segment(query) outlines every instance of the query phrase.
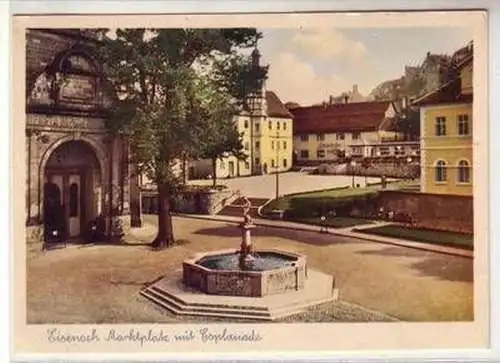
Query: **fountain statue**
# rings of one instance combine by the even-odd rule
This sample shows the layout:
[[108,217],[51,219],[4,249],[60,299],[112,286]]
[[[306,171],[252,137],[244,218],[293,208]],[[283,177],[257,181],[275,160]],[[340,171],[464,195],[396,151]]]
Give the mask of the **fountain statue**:
[[240,269],[245,270],[251,268],[252,263],[255,259],[253,246],[251,240],[251,230],[256,227],[253,223],[252,217],[250,215],[251,203],[249,199],[245,196],[242,197],[243,203],[242,207],[243,211],[243,222],[239,225],[242,232],[242,241],[240,246],[239,255],[239,265]]

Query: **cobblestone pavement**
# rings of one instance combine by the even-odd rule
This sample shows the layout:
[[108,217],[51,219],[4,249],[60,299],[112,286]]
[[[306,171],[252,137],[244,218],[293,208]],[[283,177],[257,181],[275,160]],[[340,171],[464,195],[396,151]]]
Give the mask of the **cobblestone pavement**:
[[[166,250],[154,253],[147,244],[155,237],[154,217],[146,215],[144,228],[132,232],[128,237],[128,244],[121,246],[73,246],[43,253],[30,253],[27,260],[27,297],[28,323],[96,323],[185,322],[191,320],[166,313],[137,294],[144,286],[174,270],[180,269],[184,259],[195,252],[238,247],[241,233],[232,223],[174,217],[174,226],[177,244]],[[471,259],[387,245],[345,237],[263,226],[254,229],[253,240],[256,248],[277,248],[304,253],[311,267],[334,275],[340,292],[340,302],[311,309],[302,314],[284,319],[284,321],[386,321],[394,318],[406,321],[448,321],[473,319],[473,263]]]

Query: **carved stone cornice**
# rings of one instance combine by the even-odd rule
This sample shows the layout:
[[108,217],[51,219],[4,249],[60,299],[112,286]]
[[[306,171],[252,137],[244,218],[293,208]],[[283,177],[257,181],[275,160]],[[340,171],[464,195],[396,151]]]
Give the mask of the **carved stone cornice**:
[[85,132],[83,131],[96,132],[94,131],[102,132],[106,132],[107,130],[104,119],[100,118],[91,118],[79,116],[49,115],[43,114],[27,114],[26,129],[38,129],[59,131],[66,132],[78,131]]

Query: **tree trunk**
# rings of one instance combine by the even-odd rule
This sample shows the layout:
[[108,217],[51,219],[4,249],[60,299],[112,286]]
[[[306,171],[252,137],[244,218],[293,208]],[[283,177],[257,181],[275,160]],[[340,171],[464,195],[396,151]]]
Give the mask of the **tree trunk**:
[[186,170],[187,158],[185,154],[183,154],[182,163],[182,175],[183,185],[186,185],[187,183],[187,174]]
[[216,170],[217,166],[216,165],[217,159],[213,158],[215,159],[212,159],[212,173],[213,187],[216,187],[217,181]]
[[139,183],[139,178],[136,165],[132,163],[130,166],[131,173],[130,174],[130,185],[129,189],[130,201],[130,222],[132,228],[138,228],[142,227],[141,210],[141,205]]
[[152,247],[156,249],[162,249],[167,248],[174,242],[173,231],[172,219],[171,212],[171,197],[168,186],[169,185],[163,184],[158,186],[158,232],[156,237],[152,243]]

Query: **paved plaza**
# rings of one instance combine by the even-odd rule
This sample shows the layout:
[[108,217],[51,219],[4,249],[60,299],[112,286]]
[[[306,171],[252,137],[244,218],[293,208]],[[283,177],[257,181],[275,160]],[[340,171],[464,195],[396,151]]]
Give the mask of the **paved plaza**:
[[[353,176],[333,175],[311,175],[299,172],[286,172],[278,175],[279,181],[279,195],[285,195],[303,192],[321,190],[345,186],[352,186]],[[219,179],[217,183],[223,184],[234,190],[239,190],[244,194],[256,198],[274,198],[276,195],[276,174],[269,174],[267,175],[235,178],[231,179]],[[365,182],[372,183],[380,182],[381,178],[367,178],[358,176],[354,178],[355,184],[359,184],[361,187],[365,186]],[[192,180],[189,184],[202,185],[211,185],[213,180]]]
[[[233,223],[174,217],[174,232],[179,244],[163,251],[153,252],[147,244],[153,239],[156,231],[154,216],[145,216],[144,227],[127,236],[127,245],[75,246],[46,252],[29,253],[27,263],[27,305],[28,323],[160,323],[198,321],[177,317],[158,308],[139,294],[141,289],[158,279],[180,269],[183,260],[197,252],[239,247],[241,232]],[[473,259],[382,244],[353,238],[264,226],[254,229],[253,240],[256,248],[276,248],[306,254],[309,267],[335,276],[340,295],[340,303],[329,306],[315,316],[305,315],[290,318],[286,321],[367,321],[378,315],[363,313],[368,311],[406,321],[465,321],[473,319]]]

